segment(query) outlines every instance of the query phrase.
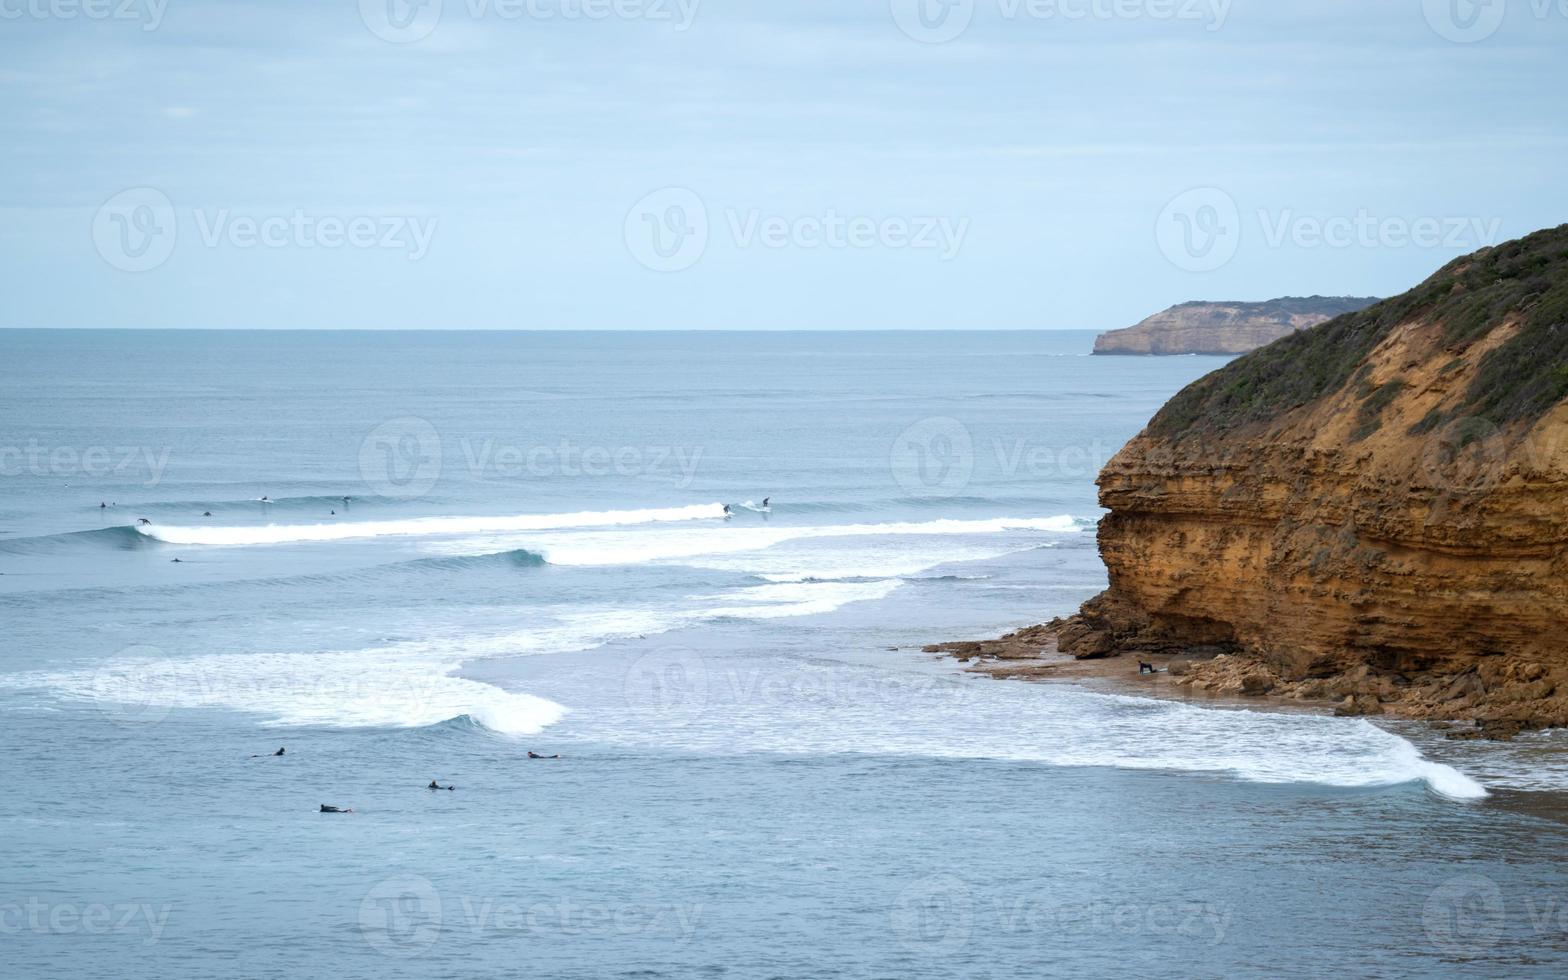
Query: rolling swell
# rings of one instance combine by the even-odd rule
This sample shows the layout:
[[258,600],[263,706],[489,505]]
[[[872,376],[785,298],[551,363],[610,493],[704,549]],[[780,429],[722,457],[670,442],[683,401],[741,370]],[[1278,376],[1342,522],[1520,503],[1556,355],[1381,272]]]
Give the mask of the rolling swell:
[[158,547],[162,543],[137,531],[135,527],[127,525],[45,535],[0,540],[0,553],[24,555],[45,555],[96,550],[131,551]]
[[525,549],[516,549],[489,554],[477,555],[446,556],[418,559],[400,564],[411,568],[440,571],[499,567],[536,568],[549,564],[544,555]]

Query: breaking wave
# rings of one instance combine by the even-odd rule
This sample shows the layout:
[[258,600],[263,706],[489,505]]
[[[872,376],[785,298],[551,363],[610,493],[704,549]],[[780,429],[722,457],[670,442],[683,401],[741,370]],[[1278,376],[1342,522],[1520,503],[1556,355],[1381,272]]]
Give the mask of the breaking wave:
[[672,508],[478,517],[430,517],[410,519],[313,524],[245,526],[181,526],[153,525],[136,528],[135,532],[170,544],[236,547],[295,543],[340,541],[394,536],[415,537],[467,534],[485,534],[723,519],[722,505],[714,503]]

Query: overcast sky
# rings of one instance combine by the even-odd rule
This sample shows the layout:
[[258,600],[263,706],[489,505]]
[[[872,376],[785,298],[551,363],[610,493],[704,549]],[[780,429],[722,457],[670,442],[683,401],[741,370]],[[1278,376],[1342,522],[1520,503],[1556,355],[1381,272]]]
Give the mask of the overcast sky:
[[1568,0],[424,0],[0,0],[1,325],[17,327],[763,328],[1115,328],[1184,300],[1401,292],[1459,253],[1568,220]]

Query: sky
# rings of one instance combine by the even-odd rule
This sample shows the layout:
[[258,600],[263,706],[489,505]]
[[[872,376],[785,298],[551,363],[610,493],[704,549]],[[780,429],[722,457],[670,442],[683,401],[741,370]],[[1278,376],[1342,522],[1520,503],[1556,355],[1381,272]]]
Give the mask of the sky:
[[1114,329],[1186,300],[1260,300],[1285,295],[1394,295],[1474,249],[1568,221],[1568,0],[421,0],[0,0],[0,327],[563,329]]

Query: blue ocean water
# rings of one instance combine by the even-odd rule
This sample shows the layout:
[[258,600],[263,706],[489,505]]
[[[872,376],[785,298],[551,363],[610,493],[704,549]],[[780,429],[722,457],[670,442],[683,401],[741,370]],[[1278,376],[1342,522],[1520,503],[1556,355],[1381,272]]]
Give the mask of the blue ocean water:
[[1095,472],[1174,391],[1224,362],[1213,358],[1090,358],[1091,333],[237,333],[0,331],[0,723],[8,791],[0,797],[0,974],[7,976],[1013,977],[1053,974],[1490,975],[1559,971],[1568,960],[1562,753],[1545,735],[1507,747],[1446,743],[1426,729],[991,681],[919,652],[925,643],[988,635],[1071,611],[1106,581],[1094,547]]

